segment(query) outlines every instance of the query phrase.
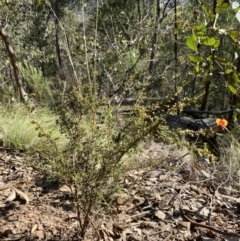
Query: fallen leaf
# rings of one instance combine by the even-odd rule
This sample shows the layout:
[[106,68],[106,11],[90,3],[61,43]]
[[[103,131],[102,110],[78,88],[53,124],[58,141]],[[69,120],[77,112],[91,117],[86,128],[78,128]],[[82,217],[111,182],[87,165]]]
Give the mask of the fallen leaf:
[[179,222],[178,225],[178,229],[182,231],[189,231],[190,229],[190,227],[191,223],[189,222]]
[[71,190],[69,186],[65,185],[62,186],[58,189],[62,192],[67,193],[71,193]]
[[20,198],[25,200],[27,202],[24,204],[28,204],[29,202],[29,198],[25,193],[18,189],[16,189],[16,192],[17,194]]
[[205,217],[207,218],[210,212],[209,208],[205,207],[203,207],[201,211],[199,213]]
[[31,230],[31,234],[33,234],[36,230],[38,228],[38,224],[35,223],[32,227]]
[[75,213],[72,212],[68,214],[68,219],[72,219],[77,218],[78,215]]
[[162,232],[170,231],[172,228],[170,223],[166,223],[162,221],[159,222],[161,229]]
[[126,194],[120,194],[118,198],[117,199],[117,204],[120,205],[126,204],[126,202],[130,200],[130,196]]
[[13,201],[16,197],[16,191],[14,187],[12,190],[12,191],[5,201],[6,202],[4,203]]
[[155,216],[162,220],[164,220],[166,216],[166,214],[165,213],[161,211],[157,211],[155,214]]
[[38,238],[40,240],[44,240],[45,238],[44,231],[42,230],[37,230],[35,233],[35,234]]

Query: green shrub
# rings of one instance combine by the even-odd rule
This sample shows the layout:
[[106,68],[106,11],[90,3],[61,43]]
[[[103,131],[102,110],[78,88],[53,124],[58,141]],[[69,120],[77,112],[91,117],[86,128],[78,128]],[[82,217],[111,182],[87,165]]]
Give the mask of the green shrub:
[[[123,165],[130,150],[136,147],[139,141],[146,139],[148,135],[156,131],[159,125],[164,123],[164,118],[159,117],[153,118],[148,116],[146,108],[140,105],[136,104],[133,109],[132,115],[124,118],[119,118],[114,113],[113,108],[108,106],[102,101],[98,99],[94,93],[92,86],[85,86],[81,93],[75,89],[74,91],[61,97],[62,103],[59,113],[59,118],[58,123],[62,132],[68,140],[68,144],[62,149],[51,140],[51,136],[39,125],[36,126],[40,132],[40,136],[45,138],[52,143],[52,147],[44,152],[41,152],[41,161],[39,161],[38,168],[45,173],[47,177],[59,182],[64,183],[72,187],[72,191],[78,214],[78,218],[80,225],[81,235],[83,238],[89,224],[89,216],[98,203],[110,195],[114,191],[120,177],[122,176],[127,165]],[[101,116],[98,114],[101,109]]]
[[28,91],[29,91],[31,92],[29,93],[34,95],[35,100],[41,103],[49,103],[47,104],[53,103],[53,95],[49,80],[48,80],[43,76],[42,72],[30,64],[26,61],[24,61],[23,64],[20,64],[20,68],[21,74],[28,86]]

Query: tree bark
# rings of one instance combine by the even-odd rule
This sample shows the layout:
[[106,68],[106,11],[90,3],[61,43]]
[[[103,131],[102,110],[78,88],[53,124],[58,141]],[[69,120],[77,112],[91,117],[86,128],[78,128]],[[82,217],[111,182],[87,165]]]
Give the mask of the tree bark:
[[59,23],[57,19],[55,20],[55,24],[56,30],[55,28],[56,33],[55,31],[56,43],[56,51],[58,60],[59,68],[60,69],[62,69],[63,65],[62,67],[62,60],[60,51],[59,36]]
[[16,58],[15,53],[10,43],[9,38],[6,32],[0,22],[0,35],[5,46],[7,52],[10,59],[10,62],[12,66],[15,80],[19,93],[21,102],[26,102],[27,98],[27,93],[25,92],[21,78],[19,69]]
[[206,107],[209,94],[209,90],[211,81],[209,80],[208,79],[205,83],[205,92],[203,96],[201,105],[200,110],[203,111],[204,111]]
[[174,37],[174,52],[175,66],[174,70],[175,74],[174,83],[174,90],[176,93],[177,89],[177,80],[178,70],[177,72],[178,64],[178,46],[177,41],[178,39],[177,26],[178,28],[177,23],[177,0],[175,0],[174,3],[175,4],[174,9],[174,26],[175,30]]
[[160,13],[160,0],[157,0],[156,15],[156,19],[154,31],[152,38],[151,55],[150,57],[149,72],[152,76],[153,75],[155,70],[156,57],[157,53],[157,40],[159,29]]

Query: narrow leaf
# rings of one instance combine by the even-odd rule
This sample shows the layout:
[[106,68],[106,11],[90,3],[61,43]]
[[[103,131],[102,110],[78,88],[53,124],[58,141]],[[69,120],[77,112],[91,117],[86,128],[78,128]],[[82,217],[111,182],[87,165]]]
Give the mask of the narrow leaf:
[[188,55],[189,58],[192,62],[197,63],[204,61],[203,60],[203,58],[198,56]]
[[215,44],[213,46],[214,48],[218,48],[220,45],[220,40],[216,40]]
[[12,191],[5,201],[6,202],[4,203],[13,201],[16,197],[16,192],[14,187],[12,190]]
[[195,67],[196,74],[197,73],[199,73],[200,69],[199,64],[198,62]]
[[235,96],[237,94],[237,90],[233,85],[229,84],[228,87],[229,91],[233,93]]
[[25,193],[18,189],[16,189],[16,192],[20,198],[25,200],[27,205],[29,202],[29,198]]
[[31,234],[32,234],[37,230],[38,226],[38,224],[36,223],[32,226],[31,230]]
[[216,44],[216,39],[213,37],[205,39],[202,43],[205,45],[210,46],[214,46],[215,42]]
[[230,30],[229,35],[236,43],[238,41],[239,33],[240,32],[233,30],[235,31],[231,31]]
[[221,65],[225,65],[226,66],[230,64],[229,61],[228,61],[225,59],[218,57],[217,56],[217,60]]
[[238,85],[238,80],[239,82],[238,76],[235,70],[232,75],[233,83],[233,84],[236,88]]

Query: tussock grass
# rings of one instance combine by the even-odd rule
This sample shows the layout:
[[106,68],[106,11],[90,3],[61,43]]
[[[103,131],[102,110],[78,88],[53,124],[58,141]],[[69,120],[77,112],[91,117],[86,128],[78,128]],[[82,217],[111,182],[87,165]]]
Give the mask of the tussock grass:
[[20,105],[7,108],[1,105],[0,106],[0,133],[1,133],[4,145],[9,148],[25,149],[34,148],[38,149],[47,148],[47,143],[45,139],[38,136],[39,132],[36,128],[36,125],[33,124],[33,121],[39,123],[46,133],[51,133],[51,136],[56,142],[59,146],[63,146],[67,143],[67,139],[61,134],[58,126],[56,125],[57,115],[52,112],[46,107],[40,107],[30,113],[24,105],[20,106]]

